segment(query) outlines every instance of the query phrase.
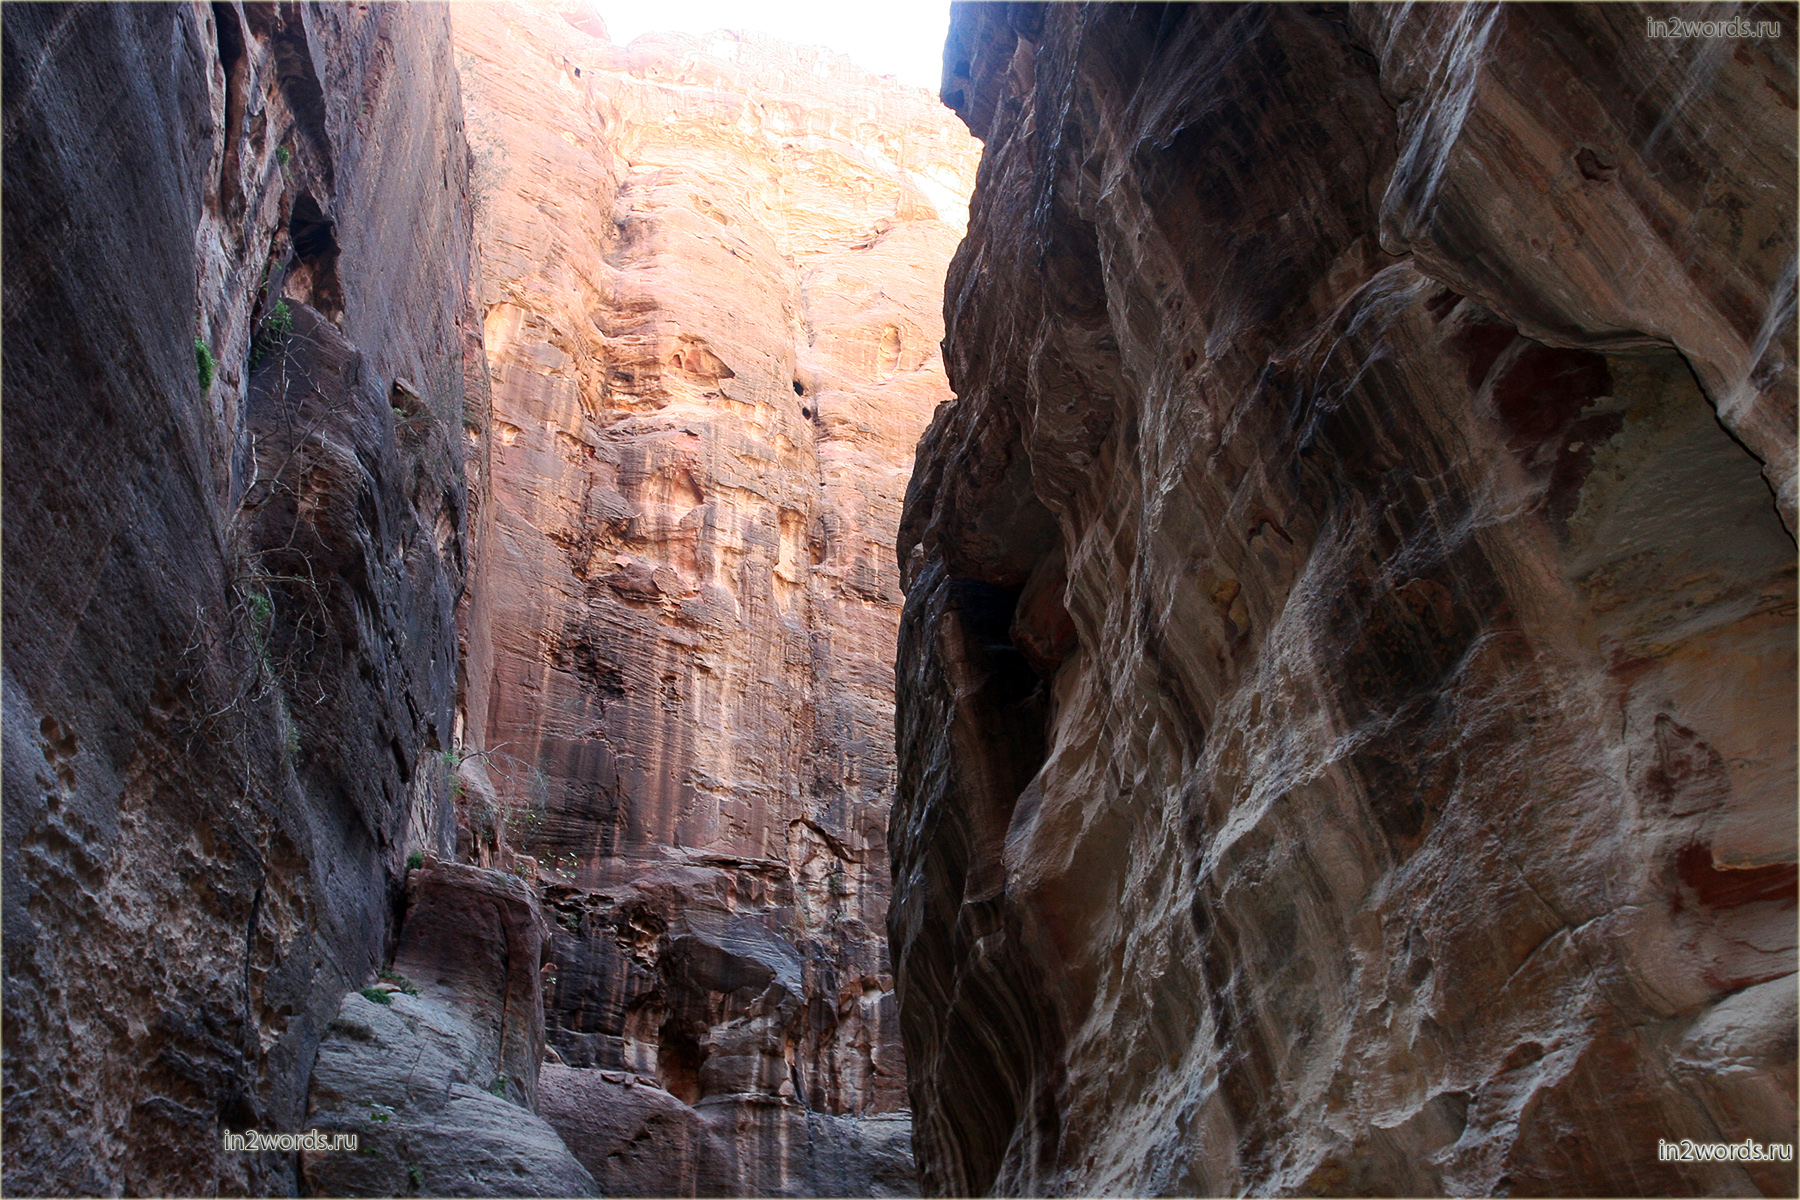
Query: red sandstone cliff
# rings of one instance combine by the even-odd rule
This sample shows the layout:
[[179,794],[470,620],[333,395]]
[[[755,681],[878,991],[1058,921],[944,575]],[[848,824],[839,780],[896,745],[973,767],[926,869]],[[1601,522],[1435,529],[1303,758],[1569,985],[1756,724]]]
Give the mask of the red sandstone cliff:
[[[936,101],[824,54],[734,39],[652,39],[627,52],[549,10],[457,9],[417,5],[225,4],[6,8],[5,1186],[9,1192],[583,1194],[595,1186],[561,1135],[614,1192],[895,1193],[914,1189],[891,972],[883,946],[897,577],[890,555],[914,440],[947,390],[938,356],[942,272],[960,233],[976,147]],[[223,1134],[354,1131],[357,1154],[224,1151]],[[476,118],[465,143],[456,53]],[[500,388],[490,405],[483,317]]]
[[494,409],[484,446],[483,545],[468,636],[466,739],[485,754],[465,768],[464,852],[476,857],[520,849],[555,921],[547,1039],[559,1062],[544,1071],[544,1110],[608,1192],[856,1195],[910,1190],[904,1075],[884,933],[889,877],[884,830],[893,787],[891,650],[901,602],[891,548],[915,439],[947,391],[939,355],[942,272],[957,242],[977,146],[930,95],[868,76],[829,54],[723,35],[646,37],[623,49],[552,7],[465,6],[453,12],[481,204],[478,228]]
[[[970,237],[949,274],[950,368],[959,393],[924,439],[900,538],[908,607],[890,556],[915,435],[949,393],[936,350],[940,270],[957,243],[974,148],[928,99],[817,54],[726,37],[611,44],[553,10],[335,4],[7,5],[5,11],[4,1188],[9,1193],[875,1193],[911,1188],[907,1095],[931,1191],[1793,1193],[1793,1167],[1659,1163],[1657,1138],[1792,1140],[1794,1117],[1794,12],[1780,40],[1660,41],[1639,8],[970,6],[951,36],[949,98],[988,144]],[[221,1133],[314,1126],[359,1130],[373,1154],[221,1152]],[[900,626],[897,759],[888,648]]]
[[1793,1165],[1661,1163],[1657,1139],[1790,1141],[1795,1127],[1794,10],[1775,7],[1781,39],[1652,40],[1643,6],[965,5],[953,15],[945,95],[986,143],[970,228],[947,280],[948,366],[957,394],[922,439],[899,546],[908,596],[900,643],[892,937],[923,1187],[947,1194],[1793,1194]]

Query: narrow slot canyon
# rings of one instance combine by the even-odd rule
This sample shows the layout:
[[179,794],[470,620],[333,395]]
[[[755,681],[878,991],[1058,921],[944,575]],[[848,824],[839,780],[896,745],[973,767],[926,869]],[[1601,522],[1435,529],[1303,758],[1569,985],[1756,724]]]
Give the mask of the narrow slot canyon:
[[1794,1195],[1796,1122],[1796,12],[1793,4],[950,3],[938,95],[840,53],[743,29],[622,35],[580,1],[13,3],[3,6],[4,636],[0,1189],[13,1196]]

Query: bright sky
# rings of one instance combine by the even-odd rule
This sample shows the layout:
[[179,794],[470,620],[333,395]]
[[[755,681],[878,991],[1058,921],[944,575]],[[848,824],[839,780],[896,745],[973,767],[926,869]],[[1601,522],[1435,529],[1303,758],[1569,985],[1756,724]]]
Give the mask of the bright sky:
[[623,45],[646,32],[680,32],[703,34],[726,28],[762,32],[791,43],[825,46],[844,54],[876,75],[890,74],[936,94],[940,83],[942,51],[949,13],[949,0],[888,0],[880,5],[861,0],[589,0],[584,6],[600,14],[614,43]]

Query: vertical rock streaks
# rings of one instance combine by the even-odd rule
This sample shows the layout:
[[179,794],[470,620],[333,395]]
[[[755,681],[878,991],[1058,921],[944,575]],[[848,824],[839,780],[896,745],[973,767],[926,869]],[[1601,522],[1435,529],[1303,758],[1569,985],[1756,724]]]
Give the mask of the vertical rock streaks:
[[891,649],[901,601],[891,549],[914,441],[947,390],[940,359],[940,279],[960,233],[978,146],[928,94],[867,76],[831,54],[722,33],[707,39],[662,34],[615,47],[596,23],[546,6],[461,6],[452,13],[477,184],[486,342],[493,366],[493,415],[478,452],[490,473],[476,491],[485,529],[468,648],[465,727],[483,761],[464,765],[463,854],[516,867],[540,884],[553,925],[542,1108],[607,1194],[892,1194],[912,1190],[904,1073],[884,929],[889,881],[884,824],[893,789]]
[[370,982],[390,951],[408,852],[450,853],[454,834],[448,782],[432,762],[451,741],[457,684],[454,611],[467,569],[461,409],[486,378],[470,285],[471,213],[457,82],[441,5],[220,4],[10,5],[4,9],[5,316],[4,1191],[14,1195],[295,1194],[296,1155],[223,1151],[224,1133],[299,1131],[316,1050],[346,991]]
[[1656,1139],[1792,1141],[1795,1116],[1794,31],[1792,8],[1743,7],[1744,17],[1780,19],[1780,39],[1651,39],[1645,6],[955,5],[943,93],[985,145],[968,229],[946,279],[946,364],[954,392],[921,439],[897,544],[906,596],[897,652],[898,791],[890,821],[892,956],[922,1188],[936,1194],[1792,1194],[1793,1165],[1660,1163]]

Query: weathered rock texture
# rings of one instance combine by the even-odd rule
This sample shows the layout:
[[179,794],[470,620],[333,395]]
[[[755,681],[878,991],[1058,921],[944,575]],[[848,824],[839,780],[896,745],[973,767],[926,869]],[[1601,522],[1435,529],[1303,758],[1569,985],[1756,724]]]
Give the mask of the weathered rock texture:
[[847,1116],[816,1111],[767,1113],[770,1101],[689,1104],[633,1073],[547,1064],[543,1067],[541,1112],[581,1161],[594,1164],[601,1195],[640,1195],[653,1187],[669,1195],[760,1196],[790,1194],[851,1197],[917,1195],[908,1116],[904,1111]]
[[[408,850],[451,850],[450,785],[433,751],[450,743],[457,675],[452,613],[467,568],[460,424],[467,371],[477,396],[486,374],[471,306],[468,162],[445,9],[427,5],[7,5],[4,11],[5,314],[4,1189],[11,1195],[293,1193],[295,1156],[223,1153],[224,1130],[299,1130],[315,1048],[346,990],[371,981],[390,944]],[[217,366],[205,382],[196,338]]]
[[901,603],[891,549],[914,441],[947,389],[939,357],[941,275],[958,238],[977,145],[928,94],[867,76],[824,53],[735,38],[650,37],[617,48],[592,19],[535,8],[464,6],[453,17],[481,196],[482,296],[494,383],[479,644],[470,640],[466,735],[484,754],[464,808],[464,852],[536,873],[556,925],[546,1021],[560,1063],[544,1107],[608,1192],[819,1194],[912,1187],[890,1150],[904,1135],[904,1076],[883,929],[889,887],[884,828],[893,786],[891,649]]
[[530,884],[506,872],[429,860],[408,875],[406,916],[392,971],[374,989],[347,993],[321,1044],[310,1087],[308,1129],[357,1134],[357,1153],[304,1152],[301,1171],[310,1194],[330,1196],[584,1196],[597,1194],[593,1179],[550,1126],[536,1114],[544,1038],[541,974],[550,929]]
[[927,1191],[1101,1194],[1793,1194],[1794,1167],[1659,1163],[1657,1138],[1793,1140],[1795,1126],[1794,11],[1777,8],[1781,39],[1651,40],[1641,6],[1164,6],[958,5],[946,57],[946,96],[986,144],[969,230],[946,283],[949,373],[957,394],[922,439],[899,546],[908,595],[898,654],[900,785],[892,816],[893,942],[922,1185]]

